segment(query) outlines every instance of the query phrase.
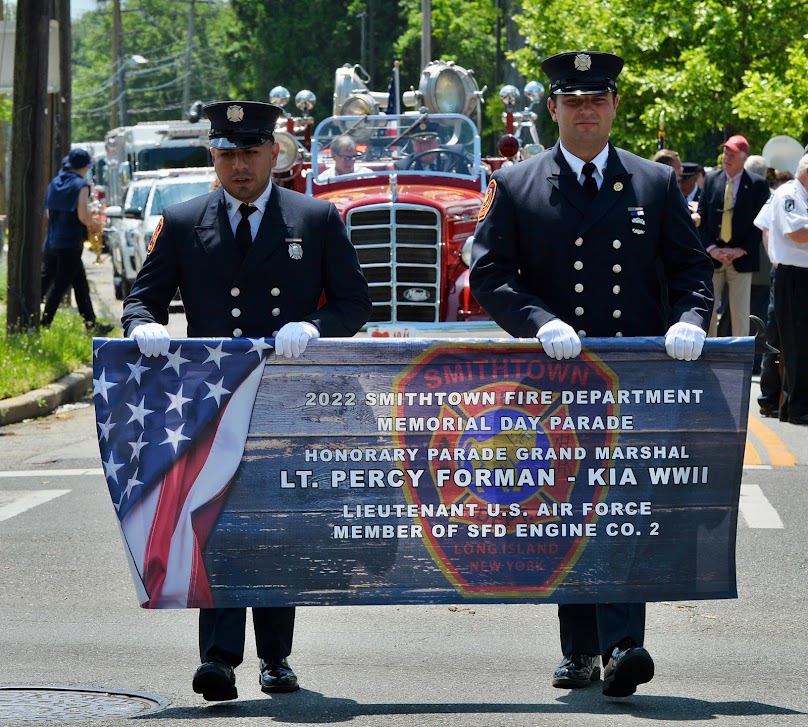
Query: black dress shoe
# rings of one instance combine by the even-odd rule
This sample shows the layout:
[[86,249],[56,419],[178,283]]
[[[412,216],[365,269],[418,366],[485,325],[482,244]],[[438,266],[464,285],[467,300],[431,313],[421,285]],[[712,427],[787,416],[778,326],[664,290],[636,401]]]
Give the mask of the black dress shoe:
[[792,424],[801,425],[808,425],[808,414],[800,416],[789,416],[788,423]]
[[565,656],[555,670],[553,676],[552,686],[557,688],[570,689],[586,687],[593,681],[600,680],[600,667],[598,663],[598,656],[579,654],[574,654],[569,656]]
[[602,693],[607,696],[616,697],[624,697],[633,694],[636,690],[637,685],[648,682],[654,677],[654,663],[648,651],[644,648],[632,645],[618,645],[612,652],[608,661],[605,666]]
[[766,417],[775,417],[775,418],[779,416],[779,406],[760,404],[760,415]]
[[268,662],[262,659],[260,663],[260,673],[259,682],[262,692],[267,693],[277,693],[292,692],[299,689],[298,679],[294,672],[289,665],[287,659],[284,658],[278,662]]
[[235,674],[233,668],[228,665],[215,661],[202,663],[195,672],[192,685],[194,692],[202,694],[203,698],[208,701],[224,701],[236,699],[238,695],[235,683]]

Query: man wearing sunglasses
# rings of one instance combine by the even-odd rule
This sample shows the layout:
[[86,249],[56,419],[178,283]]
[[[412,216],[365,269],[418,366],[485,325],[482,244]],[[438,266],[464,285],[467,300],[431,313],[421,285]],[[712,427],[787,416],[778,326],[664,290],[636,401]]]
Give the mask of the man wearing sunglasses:
[[331,155],[334,161],[334,165],[325,170],[320,176],[321,179],[325,178],[327,179],[350,174],[369,174],[373,171],[364,166],[356,166],[356,162],[360,155],[357,150],[356,144],[350,136],[342,135],[336,138],[331,145]]

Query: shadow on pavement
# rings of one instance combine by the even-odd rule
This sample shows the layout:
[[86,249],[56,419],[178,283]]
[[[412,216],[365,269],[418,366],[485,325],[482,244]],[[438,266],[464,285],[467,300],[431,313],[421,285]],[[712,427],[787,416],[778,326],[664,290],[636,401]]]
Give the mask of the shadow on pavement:
[[196,707],[171,707],[157,714],[144,715],[143,719],[183,719],[265,717],[282,724],[330,724],[348,722],[360,717],[410,715],[460,715],[464,714],[497,715],[517,714],[534,715],[568,715],[577,714],[610,715],[617,713],[636,718],[668,722],[710,720],[721,717],[744,716],[803,715],[803,712],[753,701],[711,701],[682,697],[639,695],[620,700],[604,698],[598,690],[576,691],[549,703],[534,704],[526,703],[360,703],[349,699],[325,696],[316,692],[302,690],[294,695],[283,695],[272,698],[239,700]]

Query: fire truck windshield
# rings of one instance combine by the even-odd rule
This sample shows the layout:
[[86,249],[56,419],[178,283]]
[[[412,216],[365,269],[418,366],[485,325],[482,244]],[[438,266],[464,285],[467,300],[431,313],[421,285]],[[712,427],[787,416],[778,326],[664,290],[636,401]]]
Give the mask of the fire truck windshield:
[[326,184],[342,178],[375,175],[409,175],[450,176],[476,180],[480,178],[480,140],[475,124],[467,117],[460,114],[403,114],[405,115],[338,116],[327,118],[318,125],[312,138],[312,181],[317,184]]
[[164,169],[211,166],[212,162],[207,148],[203,146],[161,146],[161,147],[141,150],[137,155],[137,166],[136,171],[150,171]]

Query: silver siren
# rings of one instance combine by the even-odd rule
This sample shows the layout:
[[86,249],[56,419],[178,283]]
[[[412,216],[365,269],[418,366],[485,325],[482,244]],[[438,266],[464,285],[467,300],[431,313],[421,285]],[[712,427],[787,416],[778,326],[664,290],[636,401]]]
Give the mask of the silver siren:
[[771,138],[765,145],[762,151],[762,155],[766,161],[767,167],[773,169],[787,170],[794,174],[800,159],[805,153],[803,146],[794,138],[784,135],[779,135]]

